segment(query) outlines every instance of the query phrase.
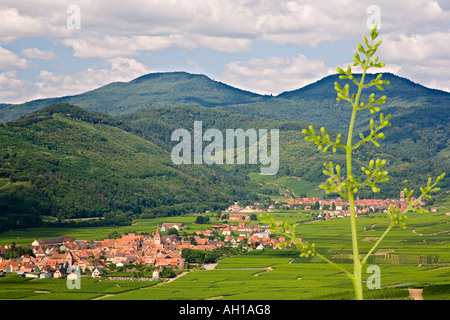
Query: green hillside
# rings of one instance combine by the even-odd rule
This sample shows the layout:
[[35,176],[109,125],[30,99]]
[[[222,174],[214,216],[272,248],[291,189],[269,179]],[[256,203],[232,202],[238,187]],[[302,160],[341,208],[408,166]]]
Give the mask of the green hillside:
[[[270,99],[251,104],[232,105],[220,108],[236,112],[260,116],[274,119],[295,121],[299,120],[324,126],[333,129],[344,129],[351,112],[345,103],[336,101],[336,92],[334,88],[334,82],[339,82],[343,88],[347,82],[350,86],[350,94],[354,85],[351,81],[339,79],[339,74],[327,76],[316,82],[296,90],[282,93]],[[390,82],[382,92],[376,89],[363,91],[361,100],[367,102],[369,94],[374,91],[376,98],[386,94],[387,99],[382,112],[400,115],[412,108],[422,108],[426,107],[437,108],[450,108],[450,93],[438,90],[430,89],[404,78],[388,73],[382,73],[382,79]],[[358,124],[365,123],[371,115],[368,111],[365,117],[356,119]],[[369,82],[375,78],[376,74],[367,74],[365,82]],[[355,79],[359,80],[360,74],[354,74]]]
[[[157,73],[145,75],[126,83],[116,82],[79,95],[32,101],[19,105],[0,104],[0,122],[10,121],[56,102],[65,102],[77,105],[88,110],[92,110],[115,116],[130,114],[140,111],[164,107],[175,107],[196,105],[210,108],[214,107],[236,113],[287,121],[300,121],[314,124],[345,133],[346,127],[351,111],[343,102],[337,102],[333,83],[338,80],[342,86],[349,80],[339,80],[337,75],[331,75],[297,90],[285,92],[275,97],[261,95],[241,90],[213,80],[203,75],[196,75],[183,72]],[[432,158],[448,147],[450,139],[450,131],[447,124],[450,120],[450,93],[425,87],[389,73],[383,73],[383,79],[390,81],[384,92],[376,91],[376,97],[387,95],[387,102],[383,107],[381,112],[392,115],[391,125],[385,132],[387,139],[380,149],[384,152],[390,152],[395,149],[395,156],[404,160]],[[364,133],[368,131],[368,122],[373,115],[368,112],[361,112],[356,119],[357,130]],[[367,83],[376,76],[370,73],[367,77]],[[369,93],[365,92],[362,97],[363,102],[367,100]]]
[[41,222],[35,215],[48,215],[63,219],[98,217],[106,217],[101,223],[129,223],[134,216],[148,217],[170,215],[177,215],[184,212],[214,210],[229,204],[233,200],[244,199],[252,195],[239,180],[224,175],[204,166],[176,166],[172,163],[169,152],[150,142],[129,132],[125,131],[126,127],[120,120],[66,104],[57,104],[45,108],[21,119],[4,124],[0,128],[0,161],[0,209],[3,229],[31,226],[37,226]]
[[[262,96],[237,89],[202,76],[183,73],[158,73],[146,75],[126,83],[114,83],[80,95],[28,102],[22,105],[0,105],[0,158],[0,207],[3,219],[2,228],[15,228],[43,223],[37,216],[48,215],[63,219],[105,217],[100,223],[129,223],[132,216],[147,217],[177,215],[186,212],[222,209],[234,201],[251,204],[263,197],[278,197],[286,193],[293,195],[322,195],[316,187],[324,181],[323,163],[331,161],[344,167],[344,154],[323,153],[305,140],[301,130],[311,123],[336,131],[329,133],[333,138],[339,131],[344,137],[351,110],[336,102],[334,88],[335,74],[303,88],[274,97]],[[366,165],[371,158],[387,159],[387,168],[391,179],[383,185],[381,194],[374,194],[369,190],[360,190],[360,197],[396,197],[403,187],[416,190],[425,183],[428,177],[450,172],[449,123],[450,94],[442,91],[432,90],[391,74],[383,74],[383,79],[391,82],[386,88],[387,102],[381,112],[392,115],[391,126],[384,130],[386,137],[380,147],[362,146],[354,154],[356,168]],[[170,153],[176,143],[169,140],[174,129],[183,128],[192,132],[194,121],[202,121],[203,129],[276,129],[280,130],[280,166],[277,176],[261,179],[259,165],[173,165]],[[357,132],[367,132],[369,119],[378,115],[361,112],[362,116],[357,119]],[[440,182],[444,192],[450,188],[449,178]],[[76,103],[79,107],[66,103],[47,105],[56,101]]]
[[[220,129],[224,134],[226,129],[242,128],[245,130],[250,128],[259,129],[280,129],[280,168],[276,178],[287,176],[302,180],[304,185],[311,187],[319,185],[326,177],[322,174],[323,168],[323,163],[331,161],[345,167],[345,153],[338,151],[338,155],[332,155],[330,151],[326,153],[319,152],[314,145],[305,141],[301,130],[309,125],[305,122],[283,121],[234,113],[213,108],[207,108],[195,107],[163,108],[149,110],[122,116],[119,118],[131,128],[132,132],[143,137],[169,151],[177,142],[170,141],[171,131],[180,128],[184,128],[192,132],[194,121],[202,121],[204,130],[211,128]],[[444,172],[450,172],[450,164],[449,149],[445,148],[439,151],[429,152],[426,156],[406,158],[397,156],[402,151],[396,144],[407,145],[407,140],[400,135],[391,141],[387,139],[382,142],[382,147],[377,148],[372,145],[362,146],[355,151],[355,164],[357,168],[366,165],[371,159],[376,158],[387,159],[386,167],[392,177],[391,181],[386,182],[381,194],[374,195],[370,190],[361,190],[361,196],[368,197],[397,197],[400,190],[404,187],[417,188],[417,184],[422,185],[431,176],[436,176]],[[226,170],[239,177],[259,172],[258,167],[237,165],[228,167],[220,166],[217,170]],[[281,189],[292,189],[293,181],[285,180],[289,182],[279,184]],[[442,181],[443,189],[450,187],[448,181]],[[299,185],[296,190],[303,190]],[[261,183],[257,178],[252,180]],[[330,136],[336,136],[331,131]],[[311,195],[311,190],[306,194]]]
[[[395,156],[407,160],[415,158],[425,159],[436,155],[441,151],[449,146],[450,132],[448,125],[450,121],[450,93],[438,90],[430,89],[389,73],[384,73],[382,79],[390,82],[382,93],[376,89],[364,92],[361,99],[367,103],[369,94],[374,92],[376,100],[383,95],[387,96],[387,102],[382,107],[380,112],[392,115],[391,122],[392,126],[385,130],[386,139],[381,147],[382,151],[389,152],[395,149]],[[342,133],[347,132],[347,126],[352,111],[343,101],[337,102],[334,84],[337,80],[343,88],[347,82],[352,89],[353,84],[348,80],[340,80],[338,75],[330,75],[314,83],[297,90],[283,93],[273,99],[250,104],[221,107],[222,109],[238,113],[267,117],[273,119],[292,121],[303,121],[335,130]],[[360,113],[356,119],[356,129],[364,133],[369,131],[368,124],[371,118],[377,119],[378,115],[373,115],[369,111]],[[370,82],[376,76],[369,73],[366,77],[366,83]],[[355,75],[356,80],[361,75]]]
[[[286,121],[300,121],[314,124],[345,133],[347,124],[351,111],[342,101],[337,103],[334,82],[338,80],[342,87],[349,80],[339,80],[337,75],[331,75],[297,90],[285,92],[275,97],[261,95],[241,90],[213,80],[203,75],[196,75],[183,72],[155,73],[145,75],[126,83],[116,82],[79,95],[33,101],[18,105],[0,104],[0,123],[12,120],[56,102],[65,102],[77,105],[87,110],[92,110],[115,116],[131,114],[141,111],[164,107],[194,106],[213,107],[235,113]],[[395,150],[394,156],[407,161],[432,158],[446,149],[450,140],[450,131],[447,124],[450,120],[450,93],[425,87],[389,73],[383,73],[383,79],[390,81],[384,92],[376,91],[376,97],[387,95],[387,102],[383,107],[381,112],[392,115],[391,121],[393,125],[385,130],[387,138],[379,150],[390,153]],[[374,116],[368,112],[361,112],[356,119],[357,130],[364,133],[369,130],[368,121]],[[364,92],[361,100],[366,101],[370,93]],[[367,83],[376,76],[370,73],[367,77]],[[165,127],[160,121],[157,125],[161,128]]]

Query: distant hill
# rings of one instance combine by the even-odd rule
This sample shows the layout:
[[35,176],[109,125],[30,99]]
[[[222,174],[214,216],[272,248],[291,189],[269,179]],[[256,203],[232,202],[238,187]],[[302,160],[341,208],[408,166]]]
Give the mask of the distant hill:
[[[338,80],[343,86],[347,81],[337,79],[339,75],[330,75],[316,82],[296,90],[285,92],[277,96],[264,96],[238,89],[211,79],[203,75],[196,75],[183,72],[172,73],[154,73],[142,76],[129,82],[116,82],[79,95],[37,100],[18,105],[0,105],[0,122],[10,121],[54,103],[64,102],[74,104],[86,109],[112,115],[122,115],[155,108],[189,106],[196,105],[206,107],[214,107],[238,113],[288,121],[301,121],[319,125],[342,132],[345,128],[352,111],[344,101],[337,102],[333,83]],[[444,128],[449,121],[450,93],[425,87],[389,73],[383,73],[383,79],[391,81],[384,92],[379,91],[374,87],[364,93],[362,99],[367,99],[368,93],[375,92],[377,97],[387,95],[387,103],[382,107],[382,112],[393,115],[392,122],[398,120],[397,131],[415,130],[412,136],[417,136],[412,143],[426,155],[442,150],[448,138],[449,129]],[[432,140],[437,145],[425,148],[421,138],[422,129],[436,127],[446,133],[434,139],[433,134],[426,133],[427,141]],[[362,126],[359,130],[367,130],[365,126],[371,117],[370,112],[360,112],[356,121],[357,126]],[[369,81],[376,75],[368,74],[366,80]],[[412,127],[404,130],[405,125]],[[410,153],[407,157],[413,157]]]
[[[339,79],[339,74],[334,74],[296,90],[285,92],[271,99],[251,104],[229,106],[221,108],[231,111],[267,117],[280,120],[303,121],[325,126],[329,128],[342,130],[346,125],[351,113],[348,102],[343,101],[337,102],[334,87],[336,81],[340,83],[342,87],[348,82],[350,86],[350,93],[355,93],[356,87],[351,81]],[[369,94],[374,92],[376,97],[387,95],[387,101],[380,112],[398,114],[410,112],[410,108],[432,107],[441,109],[450,108],[450,93],[440,90],[430,89],[404,78],[388,73],[382,73],[382,79],[390,81],[389,85],[384,86],[385,90],[380,92],[375,86],[365,89],[361,97],[361,101],[367,101]],[[358,113],[357,123],[364,123],[371,115],[368,111],[361,117],[364,112]],[[378,74],[367,74],[365,80],[367,84]],[[359,79],[361,75],[355,74],[355,78]]]
[[[286,193],[324,195],[317,187],[324,179],[322,165],[326,160],[345,165],[345,155],[341,152],[336,155],[320,153],[313,144],[305,141],[301,130],[310,124],[326,127],[332,136],[339,132],[345,136],[351,111],[347,104],[335,100],[334,81],[346,84],[334,74],[300,89],[283,93],[275,97],[263,96],[235,88],[212,80],[204,76],[178,72],[149,74],[126,83],[115,83],[75,96],[38,100],[19,105],[0,105],[0,206],[0,226],[7,229],[39,224],[36,216],[51,215],[61,219],[102,216],[107,223],[128,223],[133,216],[147,217],[177,215],[185,212],[223,209],[237,199],[250,204],[258,200]],[[399,191],[405,187],[416,189],[424,184],[429,176],[435,177],[443,172],[450,173],[450,132],[449,123],[450,93],[429,89],[393,74],[383,74],[383,79],[391,82],[383,93],[371,87],[377,96],[386,94],[388,98],[381,112],[392,115],[392,126],[383,131],[387,137],[378,149],[370,144],[354,151],[355,169],[365,165],[371,158],[386,158],[391,180],[383,185],[382,192],[376,197],[397,197]],[[178,128],[192,129],[194,121],[202,121],[205,129],[270,128],[280,129],[280,168],[276,177],[259,176],[259,167],[247,165],[173,165],[169,153],[175,143],[169,140],[171,133]],[[365,111],[359,112],[354,133],[367,132],[369,119],[380,117]],[[370,190],[361,190],[359,197],[374,197]],[[443,190],[450,190],[449,178],[440,183]],[[362,98],[367,100],[367,92]]]
[[[381,146],[381,150],[385,151],[395,149],[397,156],[405,159],[420,158],[424,159],[435,155],[447,147],[450,139],[450,129],[448,125],[450,121],[450,93],[438,90],[430,89],[404,78],[388,73],[383,73],[382,79],[390,81],[383,92],[374,87],[364,90],[360,101],[368,101],[368,96],[373,92],[376,98],[386,94],[388,100],[381,108],[381,113],[393,115],[391,121],[393,125],[385,130],[387,143]],[[348,102],[344,101],[337,102],[334,87],[334,82],[339,82],[343,88],[346,83],[350,83],[350,93],[355,93],[355,85],[347,80],[340,80],[338,75],[330,75],[314,83],[297,90],[283,93],[269,100],[254,103],[220,107],[221,109],[244,114],[261,116],[277,120],[302,121],[329,128],[341,133],[346,133],[352,110]],[[356,124],[357,133],[369,131],[368,123],[371,118],[378,119],[378,114],[372,115],[367,109],[357,113]],[[366,78],[366,83],[370,82],[376,75],[368,74]],[[359,79],[360,75],[355,75],[355,79]]]
[[115,82],[91,91],[77,95],[31,101],[21,104],[0,105],[0,123],[13,120],[51,104],[64,102],[77,105],[91,111],[97,111],[112,115],[118,115],[158,107],[173,107],[189,105],[198,105],[206,107],[213,107],[234,104],[249,103],[266,99],[265,97],[257,94],[235,88],[220,82],[214,81],[204,75],[198,75],[181,72],[171,73],[154,73],[142,76],[129,82]]
[[[264,96],[241,90],[213,80],[203,75],[196,75],[183,72],[155,73],[142,76],[126,83],[116,82],[79,95],[33,101],[20,105],[0,105],[0,122],[10,121],[54,102],[68,102],[86,109],[116,116],[131,115],[136,112],[155,109],[163,107],[199,106],[229,111],[233,113],[262,117],[269,119],[310,123],[346,134],[351,111],[350,106],[343,101],[337,103],[334,82],[338,81],[343,86],[347,81],[338,79],[338,75],[330,75],[316,82],[296,90],[285,92],[277,96]],[[417,159],[425,160],[439,155],[444,158],[450,137],[450,129],[448,125],[450,118],[450,93],[438,90],[430,89],[404,78],[388,73],[383,73],[383,79],[391,82],[382,93],[373,86],[362,95],[362,100],[366,101],[369,93],[375,92],[376,96],[387,95],[387,103],[382,106],[381,112],[392,115],[391,121],[393,125],[385,130],[387,138],[381,146],[380,151],[388,153],[405,161]],[[366,110],[357,114],[355,134],[367,132],[369,119],[376,116]],[[368,74],[365,82],[370,81],[376,75]],[[160,122],[152,125],[162,128],[166,126]],[[350,89],[355,90],[352,83]]]

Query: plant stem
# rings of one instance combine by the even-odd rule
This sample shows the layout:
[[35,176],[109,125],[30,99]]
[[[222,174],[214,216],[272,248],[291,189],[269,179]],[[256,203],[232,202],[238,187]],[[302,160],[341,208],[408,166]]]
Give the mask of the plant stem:
[[354,267],[353,278],[352,280],[354,285],[356,300],[363,300],[362,281],[362,268],[359,253],[356,225],[356,216],[354,206],[354,196],[353,191],[349,191],[349,199],[351,214],[351,223],[352,237],[353,255]]
[[354,281],[354,278],[353,274],[352,274],[337,264],[331,261],[319,253],[317,251],[315,254],[323,260],[333,266],[342,271],[353,281]]
[[377,248],[378,246],[384,238],[387,235],[394,225],[391,223],[388,228],[387,228],[383,234],[374,245],[371,249],[366,255],[364,259],[363,259],[361,263],[362,267],[366,264],[367,261],[370,257],[373,251],[374,252]]
[[[355,295],[357,300],[363,300],[362,277],[362,267],[359,253],[356,223],[356,217],[354,199],[354,191],[352,186],[349,186],[348,190],[348,194],[351,216],[352,245],[353,253],[354,268],[352,281],[354,286]],[[364,80],[367,69],[367,60],[365,65],[363,68],[363,73],[359,85],[357,94],[353,106],[351,121],[349,127],[346,152],[347,172],[347,178],[349,179],[353,177],[352,172],[352,153],[353,149],[352,142],[353,129],[357,111],[356,107],[358,106],[361,93],[364,86]]]

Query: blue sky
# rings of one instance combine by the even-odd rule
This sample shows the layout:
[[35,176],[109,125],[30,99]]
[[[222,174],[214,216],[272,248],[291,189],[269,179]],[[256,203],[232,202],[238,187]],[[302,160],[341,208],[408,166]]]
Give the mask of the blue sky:
[[1,0],[0,5],[0,103],[20,103],[34,99],[70,95],[84,92],[115,81],[129,81],[146,73],[180,71],[205,74],[211,78],[242,89],[264,94],[275,94],[299,88],[334,72],[337,65],[343,67],[351,63],[356,46],[369,31],[368,25],[376,19],[381,24],[380,37],[383,42],[378,57],[388,65],[380,71],[391,72],[432,88],[450,91],[450,0],[384,0],[380,1],[332,0],[313,1],[233,0],[179,0],[79,1],[54,0],[19,1]]

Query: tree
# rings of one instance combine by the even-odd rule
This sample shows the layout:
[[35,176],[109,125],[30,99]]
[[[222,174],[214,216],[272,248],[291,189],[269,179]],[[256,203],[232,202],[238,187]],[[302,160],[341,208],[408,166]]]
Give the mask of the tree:
[[163,278],[172,278],[176,276],[176,272],[172,269],[164,266],[160,274],[160,277]]
[[204,216],[198,215],[200,216],[197,216],[195,223],[198,224],[208,224],[210,219],[209,216]]
[[13,242],[9,248],[5,250],[2,256],[5,260],[8,260],[20,258],[23,255],[27,254],[31,256],[35,257],[34,253],[30,247],[24,247],[18,246]]
[[190,244],[193,245],[197,245],[198,244],[196,240],[195,241],[195,237],[191,236],[189,240]]
[[119,232],[115,230],[113,231],[112,231],[108,234],[107,239],[117,239],[121,237],[122,236],[118,233]]
[[312,210],[319,210],[320,208],[320,203],[317,201],[315,201],[315,202],[311,207]]

